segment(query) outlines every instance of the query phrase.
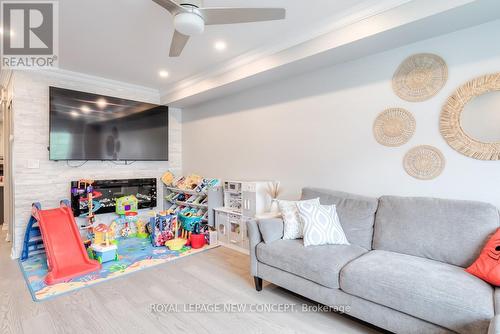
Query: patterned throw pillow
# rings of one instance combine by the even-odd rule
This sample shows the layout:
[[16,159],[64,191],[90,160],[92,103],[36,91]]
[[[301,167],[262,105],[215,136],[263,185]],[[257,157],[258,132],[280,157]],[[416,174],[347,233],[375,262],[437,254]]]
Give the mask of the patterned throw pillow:
[[279,208],[283,218],[284,224],[284,229],[283,240],[290,240],[303,238],[303,224],[300,218],[297,208],[297,203],[310,203],[320,205],[319,198],[309,200],[301,201],[289,201],[281,200],[278,202]]
[[350,245],[346,237],[337,214],[335,205],[324,205],[309,203],[297,203],[298,212],[304,224],[304,246],[313,246],[333,244],[342,245]]

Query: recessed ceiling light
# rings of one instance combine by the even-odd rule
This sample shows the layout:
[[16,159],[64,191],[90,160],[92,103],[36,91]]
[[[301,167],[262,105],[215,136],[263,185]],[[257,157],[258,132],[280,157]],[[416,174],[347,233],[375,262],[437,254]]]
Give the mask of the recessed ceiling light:
[[167,78],[169,76],[169,72],[165,70],[160,70],[159,72],[159,76],[163,78]]
[[218,51],[223,51],[227,49],[227,45],[226,42],[222,41],[217,41],[216,43],[215,41],[214,48]]
[[91,110],[88,106],[84,105],[82,106],[81,106],[80,110],[85,113],[89,113]]
[[71,110],[70,113],[71,116],[76,118],[77,117],[81,116],[80,115],[76,110]]
[[101,98],[97,100],[96,103],[99,108],[102,109],[106,108],[107,104],[108,105],[107,101],[103,98]]

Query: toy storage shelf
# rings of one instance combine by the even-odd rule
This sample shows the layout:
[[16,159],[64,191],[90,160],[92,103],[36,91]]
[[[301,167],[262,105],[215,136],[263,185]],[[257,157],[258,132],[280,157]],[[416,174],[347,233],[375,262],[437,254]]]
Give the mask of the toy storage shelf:
[[[223,205],[223,192],[221,186],[212,187],[207,190],[200,191],[184,189],[177,188],[169,186],[164,186],[165,191],[163,192],[167,195],[164,196],[165,205],[164,206],[166,210],[173,205],[179,205],[177,206],[192,208],[208,212],[207,218],[204,218],[202,221],[210,226],[215,227],[215,221],[214,208]],[[189,196],[203,196],[208,197],[204,204],[198,203],[194,203],[185,201],[181,201],[174,199],[168,198],[172,193],[179,194],[183,194]]]
[[204,204],[188,203],[190,202],[180,201],[175,201],[175,204],[182,206],[193,207],[193,208],[204,209],[208,209],[208,205]]
[[199,192],[195,190],[186,190],[173,187],[167,187],[165,188],[171,192],[193,195],[207,195],[208,193],[206,190]]

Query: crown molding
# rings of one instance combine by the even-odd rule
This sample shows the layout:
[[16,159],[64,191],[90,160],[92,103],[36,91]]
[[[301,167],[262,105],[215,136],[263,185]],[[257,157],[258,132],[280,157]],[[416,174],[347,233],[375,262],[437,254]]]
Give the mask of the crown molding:
[[76,81],[93,85],[98,85],[102,87],[108,87],[116,90],[129,90],[136,91],[141,93],[154,95],[159,97],[160,91],[157,89],[143,86],[120,81],[97,76],[85,74],[84,73],[71,71],[58,68],[53,69],[44,69],[22,70],[24,72],[31,72],[45,76],[62,80]]

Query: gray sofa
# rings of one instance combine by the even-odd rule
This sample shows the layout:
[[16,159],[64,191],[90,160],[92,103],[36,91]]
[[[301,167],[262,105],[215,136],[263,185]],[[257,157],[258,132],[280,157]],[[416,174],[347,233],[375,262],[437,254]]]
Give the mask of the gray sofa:
[[349,315],[394,333],[489,333],[499,333],[500,319],[494,316],[500,312],[500,290],[471,275],[464,271],[477,257],[488,238],[500,225],[498,209],[490,204],[475,202],[426,198],[413,198],[386,196],[377,199],[339,192],[310,188],[304,188],[302,194],[303,200],[319,197],[322,204],[336,204],[341,223],[351,245],[331,245],[304,248],[302,240],[282,240],[283,224],[281,218],[247,222],[250,241],[251,270],[258,291],[262,290],[262,280],[268,281],[320,303],[331,306],[349,306]]

